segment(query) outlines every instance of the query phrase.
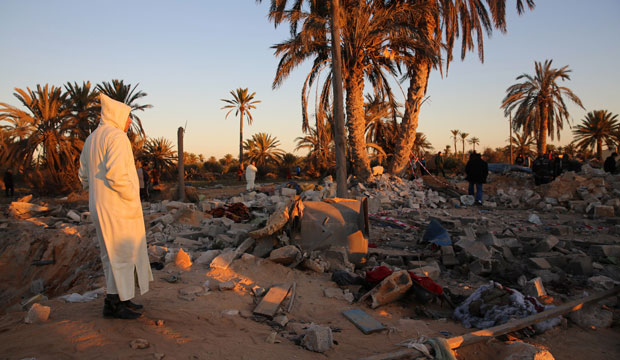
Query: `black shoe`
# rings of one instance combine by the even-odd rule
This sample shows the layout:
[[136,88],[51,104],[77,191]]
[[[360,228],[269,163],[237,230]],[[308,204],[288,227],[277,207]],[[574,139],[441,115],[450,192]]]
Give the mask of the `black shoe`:
[[484,205],[483,204],[482,201],[479,200],[475,202],[475,205],[480,206]]
[[117,294],[113,294],[111,295],[107,295],[104,301],[104,306],[103,313],[104,317],[112,318],[125,319],[135,319],[139,318],[142,314],[131,310],[125,303],[126,302],[121,302]]
[[134,303],[131,301],[129,300],[121,302],[126,306],[126,307],[132,310],[139,310],[143,309],[143,305]]

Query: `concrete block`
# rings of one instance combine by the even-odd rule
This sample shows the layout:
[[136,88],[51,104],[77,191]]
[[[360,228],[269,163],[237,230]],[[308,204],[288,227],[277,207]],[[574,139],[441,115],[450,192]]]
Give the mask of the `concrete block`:
[[315,352],[322,353],[328,350],[332,347],[333,343],[333,338],[331,328],[327,326],[323,326],[315,324],[311,324],[305,331],[302,340],[302,346],[311,351]]
[[540,297],[545,296],[547,295],[546,291],[544,287],[542,278],[538,277],[532,279],[527,282],[524,288],[524,293],[527,295],[535,297]]
[[596,216],[603,217],[612,217],[615,215],[614,212],[614,207],[612,206],[603,205],[599,205],[594,208],[594,213]]
[[529,258],[529,265],[534,267],[536,269],[544,269],[542,270],[550,269],[551,267],[550,263],[545,259],[543,258]]
[[538,252],[547,252],[549,251],[559,243],[559,239],[555,236],[553,235],[549,235],[543,239],[535,246],[535,251]]
[[280,191],[281,195],[287,197],[295,197],[297,194],[296,190],[294,189],[284,187],[280,189]]
[[566,271],[572,274],[577,275],[584,275],[588,276],[592,275],[593,271],[592,259],[588,256],[578,255],[580,256],[572,256],[568,262],[566,267]]
[[29,310],[24,320],[25,323],[29,324],[33,324],[47,321],[49,317],[51,311],[51,307],[41,305],[35,302]]

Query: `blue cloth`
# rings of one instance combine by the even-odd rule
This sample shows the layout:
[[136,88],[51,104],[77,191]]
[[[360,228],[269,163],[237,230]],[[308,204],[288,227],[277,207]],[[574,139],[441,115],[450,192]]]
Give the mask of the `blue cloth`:
[[476,191],[475,196],[475,200],[479,202],[482,202],[483,194],[483,184],[481,183],[477,183],[469,182],[469,186],[468,193],[470,195],[474,195],[474,185],[475,183]]
[[427,241],[440,246],[448,246],[452,245],[451,238],[449,234],[441,225],[437,220],[433,219],[432,218],[423,236],[423,240]]

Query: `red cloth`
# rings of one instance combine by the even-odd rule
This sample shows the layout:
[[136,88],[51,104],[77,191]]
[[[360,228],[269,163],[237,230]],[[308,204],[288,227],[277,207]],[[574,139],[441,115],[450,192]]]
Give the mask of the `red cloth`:
[[384,266],[376,266],[371,270],[366,272],[366,274],[365,281],[372,284],[375,284],[380,282],[387,277],[393,273],[394,272],[390,269]]
[[416,283],[424,288],[428,291],[432,293],[437,295],[441,295],[443,292],[443,290],[441,286],[428,277],[418,276],[409,270],[408,272],[413,281],[417,282]]

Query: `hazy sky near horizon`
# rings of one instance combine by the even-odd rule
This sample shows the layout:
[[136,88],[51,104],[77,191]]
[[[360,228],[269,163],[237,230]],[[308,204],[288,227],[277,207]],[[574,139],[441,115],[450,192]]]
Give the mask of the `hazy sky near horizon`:
[[[78,0],[2,0],[0,4],[0,42],[4,45],[0,59],[0,101],[19,106],[13,88],[35,88],[37,84],[63,85],[68,82],[126,80],[148,94],[142,101],[154,107],[139,114],[148,136],[168,138],[176,144],[177,127],[187,124],[185,151],[219,158],[228,153],[238,155],[239,119],[232,114],[226,119],[221,98],[231,98],[229,91],[241,87],[250,89],[261,102],[253,112],[254,122],[251,126],[244,124],[244,139],[258,132],[267,132],[279,138],[283,150],[293,151],[296,137],[301,136],[301,90],[309,65],[300,66],[276,91],[271,88],[278,60],[274,56],[271,46],[288,38],[288,25],[276,28],[267,20],[268,0],[259,5],[253,0],[205,1],[177,1],[143,0],[97,2]],[[436,70],[430,77],[428,93],[431,99],[422,106],[419,129],[426,134],[437,151],[452,143],[449,130],[458,129],[480,138],[480,148],[505,146],[508,138],[508,122],[499,106],[507,89],[521,73],[534,73],[534,62],[552,59],[555,67],[568,65],[572,71],[571,80],[561,84],[572,89],[582,100],[585,110],[569,103],[573,124],[580,123],[587,111],[605,109],[620,115],[620,23],[616,20],[620,11],[620,0],[537,0],[535,9],[518,17],[512,0],[508,0],[507,34],[495,32],[491,38],[485,38],[485,62],[480,64],[476,53],[469,53],[465,61],[456,60],[451,64],[448,76],[442,79]],[[566,125],[561,140],[551,142],[565,144],[573,138]]]

